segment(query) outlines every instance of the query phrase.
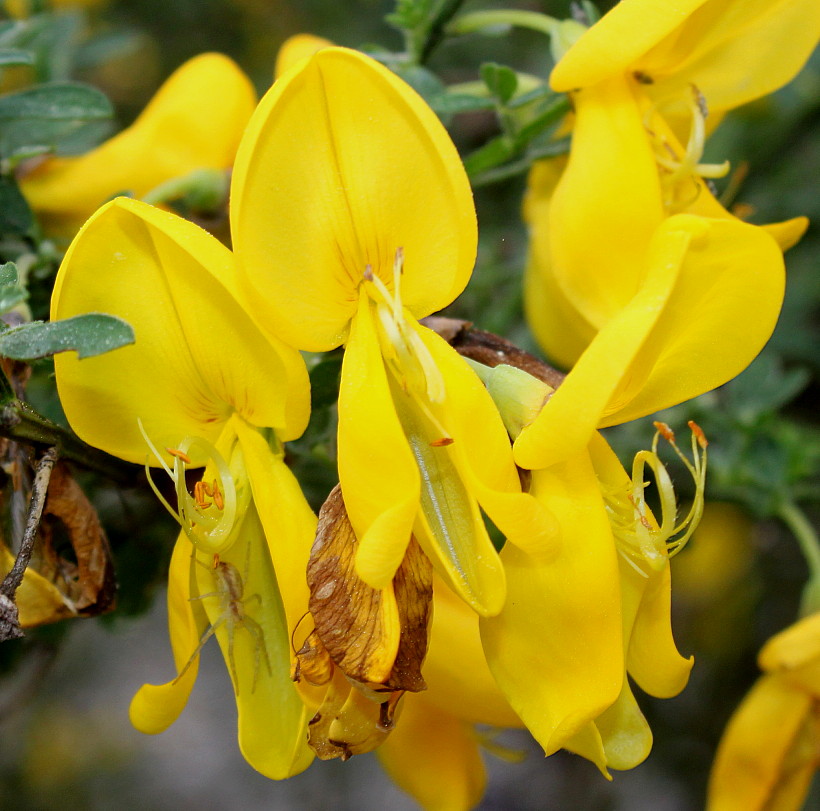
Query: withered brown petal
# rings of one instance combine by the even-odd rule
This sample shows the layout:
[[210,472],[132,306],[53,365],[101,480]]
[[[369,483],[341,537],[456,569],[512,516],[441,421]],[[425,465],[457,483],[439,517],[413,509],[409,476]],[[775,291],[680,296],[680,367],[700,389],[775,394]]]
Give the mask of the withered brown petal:
[[329,686],[323,702],[308,726],[308,743],[322,761],[337,758],[347,760],[352,756],[374,750],[382,743],[393,729],[394,717],[402,692],[390,692],[381,694],[353,684],[337,669]]
[[[65,465],[59,462],[52,471],[44,513],[44,524],[53,524],[54,518],[63,525],[76,557],[76,582],[70,584],[68,596],[79,614],[87,616],[100,614],[113,608],[116,588],[110,545],[94,508]],[[50,534],[46,530],[44,538]]]
[[365,584],[355,572],[354,562],[358,542],[348,518],[340,488],[336,486],[320,511],[318,527],[307,570],[307,577],[310,593],[309,608],[314,620],[316,632],[336,665],[350,678],[359,683],[384,686],[391,690],[420,690],[425,688],[420,670],[427,648],[427,633],[432,595],[432,567],[413,538],[408,547],[408,552],[391,586],[395,596],[399,627],[398,646],[389,625],[393,620],[386,616],[386,590],[375,590]]
[[304,680],[311,684],[320,686],[328,683],[333,675],[334,665],[326,649],[314,629],[300,649],[296,652],[292,670],[292,680],[296,682]]

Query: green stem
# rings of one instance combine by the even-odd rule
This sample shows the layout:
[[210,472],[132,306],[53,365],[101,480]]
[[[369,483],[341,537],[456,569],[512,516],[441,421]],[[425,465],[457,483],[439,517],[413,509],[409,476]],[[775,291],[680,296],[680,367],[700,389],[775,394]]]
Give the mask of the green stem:
[[811,578],[820,580],[820,540],[811,524],[801,509],[793,502],[785,501],[778,511],[778,515],[796,537],[808,565]]
[[439,0],[439,5],[428,25],[421,31],[414,34],[408,44],[412,59],[415,64],[423,64],[427,61],[434,50],[445,36],[447,25],[465,0]]
[[127,485],[134,485],[137,479],[138,469],[86,444],[73,434],[34,411],[29,405],[19,400],[14,399],[4,404],[0,410],[0,435],[19,442],[57,448],[61,458],[73,461],[85,467],[96,471],[120,484]]
[[813,527],[801,509],[794,503],[790,501],[783,501],[777,513],[778,517],[786,524],[797,540],[809,568],[809,580],[804,589],[801,601],[801,616],[806,616],[820,611],[820,541]]
[[555,27],[560,22],[555,18],[541,13],[521,10],[490,10],[474,12],[465,15],[454,22],[448,27],[448,32],[452,34],[466,34],[476,32],[486,28],[501,26],[515,26],[529,29],[551,36]]

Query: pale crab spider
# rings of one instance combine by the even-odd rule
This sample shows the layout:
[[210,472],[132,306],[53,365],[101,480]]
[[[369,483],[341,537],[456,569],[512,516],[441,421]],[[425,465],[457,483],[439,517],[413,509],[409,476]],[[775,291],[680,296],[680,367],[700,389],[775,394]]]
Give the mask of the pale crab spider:
[[244,627],[254,640],[254,674],[251,692],[255,690],[261,657],[263,656],[269,674],[273,674],[265,643],[264,631],[258,622],[246,614],[245,605],[252,600],[262,601],[259,593],[244,598],[244,584],[248,577],[249,557],[247,554],[244,578],[233,564],[220,560],[219,554],[214,554],[213,567],[209,567],[195,556],[193,551],[192,559],[212,574],[217,590],[191,597],[191,601],[217,597],[220,601],[220,616],[206,629],[193,653],[174,681],[175,682],[182,678],[209,639],[224,625],[228,636],[228,661],[234,685],[235,693],[239,693],[239,684],[234,657],[234,633],[237,628]]

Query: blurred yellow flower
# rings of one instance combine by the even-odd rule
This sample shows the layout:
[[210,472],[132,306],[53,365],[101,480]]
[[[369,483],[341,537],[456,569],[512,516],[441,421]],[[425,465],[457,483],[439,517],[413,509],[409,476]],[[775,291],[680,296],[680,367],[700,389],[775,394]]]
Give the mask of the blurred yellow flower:
[[56,235],[70,238],[95,209],[116,195],[129,194],[140,199],[165,182],[205,169],[226,171],[231,168],[240,139],[256,102],[256,94],[251,82],[230,58],[216,53],[206,53],[189,60],[172,74],[132,125],[87,154],[76,157],[49,157],[19,179],[22,192],[47,229]]
[[814,614],[800,620],[768,641],[759,654],[758,663],[764,672],[732,716],[720,744],[710,779],[707,807],[709,811],[797,811],[802,808],[815,772],[820,764],[820,711],[820,614]]

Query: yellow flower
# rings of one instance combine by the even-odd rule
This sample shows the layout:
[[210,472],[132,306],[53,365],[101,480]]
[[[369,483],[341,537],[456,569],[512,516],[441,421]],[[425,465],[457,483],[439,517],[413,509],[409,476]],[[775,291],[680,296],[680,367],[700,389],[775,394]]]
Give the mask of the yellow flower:
[[[568,458],[532,471],[531,493],[554,515],[559,528],[559,553],[551,560],[538,560],[507,544],[500,553],[507,574],[508,600],[498,616],[479,621],[488,663],[502,692],[548,754],[563,746],[595,762],[607,777],[609,768],[628,769],[640,764],[651,748],[652,736],[624,674],[628,673],[643,690],[657,697],[673,697],[685,687],[693,661],[678,654],[671,633],[671,585],[669,559],[689,538],[702,513],[705,466],[693,442],[695,463],[689,466],[698,494],[688,515],[679,523],[672,484],[657,456],[657,448],[637,454],[630,477],[602,437],[594,433],[588,445]],[[547,398],[558,396],[550,387],[518,369],[502,366],[480,371],[514,439]],[[662,505],[659,522],[645,504],[646,467],[653,473]],[[523,661],[535,661],[539,678],[534,681]],[[674,438],[664,425],[658,429],[674,444]],[[706,443],[696,428],[698,443]]]
[[201,169],[230,170],[243,131],[256,103],[255,91],[249,80],[233,61],[220,54],[206,53],[187,61],[168,79],[132,125],[87,154],[77,157],[49,158],[19,180],[22,192],[47,229],[61,236],[71,237],[95,209],[116,195],[128,193],[140,199],[165,181],[184,176]]
[[820,699],[820,614],[812,614],[769,640],[760,652],[758,662],[764,674],[751,689],[730,720],[720,744],[710,779],[707,811],[798,811],[802,806],[819,763],[820,717],[817,704]]
[[[120,197],[103,207],[86,223],[69,248],[55,283],[51,318],[59,319],[94,310],[120,315],[135,328],[136,344],[114,353],[86,360],[63,354],[55,360],[58,392],[70,424],[83,440],[123,459],[164,468],[176,483],[177,506],[166,503],[182,526],[169,573],[169,628],[178,676],[166,686],[143,686],[132,703],[131,718],[136,727],[150,734],[164,730],[182,711],[194,681],[200,644],[215,631],[234,684],[239,718],[239,744],[247,760],[262,773],[278,779],[303,770],[313,757],[305,742],[307,711],[290,678],[290,636],[308,602],[304,571],[316,521],[283,460],[281,441],[297,437],[306,425],[309,406],[306,370],[298,353],[262,333],[239,302],[232,255],[220,242],[189,222],[139,202]],[[186,487],[186,470],[206,465],[192,497]]]
[[328,47],[277,80],[254,114],[237,156],[231,196],[232,237],[241,279],[258,319],[288,343],[302,350],[323,351],[345,344],[339,403],[339,473],[345,504],[359,544],[356,572],[373,588],[387,588],[404,555],[412,530],[442,576],[479,613],[490,615],[499,611],[505,595],[503,567],[485,529],[481,508],[512,541],[532,549],[545,546],[546,522],[532,497],[522,493],[503,424],[479,380],[450,346],[416,320],[450,303],[468,282],[476,252],[476,224],[469,184],[453,144],[431,109],[406,85],[378,63],[354,51]]
[[[542,347],[556,363],[573,369],[574,381],[586,376],[581,370],[607,365],[622,381],[612,386],[601,376],[596,394],[583,383],[569,382],[555,400],[575,400],[572,389],[596,416],[582,419],[578,430],[588,437],[590,424],[606,427],[688,399],[721,384],[740,372],[760,350],[774,327],[782,297],[783,270],[776,243],[784,250],[799,239],[806,226],[805,217],[755,230],[732,217],[713,196],[704,178],[720,176],[729,167],[701,162],[706,132],[706,106],[722,110],[778,87],[800,69],[816,39],[818,14],[814,4],[703,2],[680,4],[625,0],[581,37],[557,64],[550,81],[555,89],[571,91],[576,115],[569,161],[544,163],[534,168],[524,214],[532,232],[526,295],[528,319]],[[523,448],[536,440],[522,436],[515,458],[527,467],[545,464]],[[536,441],[546,448],[554,437],[544,435]],[[688,134],[679,139],[682,119],[688,124]],[[560,424],[550,417],[552,402],[541,419]]]
[[670,4],[661,0],[622,0],[582,36],[563,57],[552,73],[551,84],[557,91],[568,91],[593,85],[617,74],[635,74],[655,100],[683,99],[694,84],[706,98],[711,111],[725,111],[772,92],[794,77],[806,61],[820,38],[820,8],[811,0],[751,0],[687,0]]

